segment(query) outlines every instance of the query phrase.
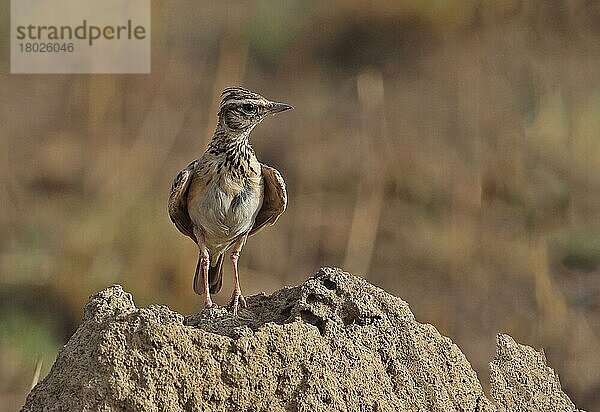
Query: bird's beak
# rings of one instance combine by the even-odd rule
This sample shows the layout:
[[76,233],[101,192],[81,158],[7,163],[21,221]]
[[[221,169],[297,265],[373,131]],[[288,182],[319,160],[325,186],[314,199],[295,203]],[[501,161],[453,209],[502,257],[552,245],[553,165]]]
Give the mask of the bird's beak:
[[270,110],[269,110],[271,114],[274,114],[289,110],[294,108],[292,106],[284,103],[275,102],[274,101]]

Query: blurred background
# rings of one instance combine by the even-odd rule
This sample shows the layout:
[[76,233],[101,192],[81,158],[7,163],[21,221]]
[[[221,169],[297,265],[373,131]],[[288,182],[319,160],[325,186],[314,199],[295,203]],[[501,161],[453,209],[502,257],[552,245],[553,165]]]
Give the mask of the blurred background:
[[[117,282],[133,294],[138,307],[160,302],[186,315],[200,310],[202,301],[191,289],[197,254],[195,245],[172,226],[165,208],[172,177],[203,152],[214,130],[220,90],[226,86],[239,84],[295,106],[295,110],[263,122],[251,136],[259,160],[280,169],[289,187],[289,208],[276,225],[249,240],[240,259],[242,290],[248,295],[300,283],[323,266],[340,266],[408,301],[420,322],[431,323],[461,347],[484,383],[489,378],[488,363],[494,356],[496,332],[508,332],[518,341],[544,350],[567,392],[581,409],[600,410],[600,3],[589,0],[434,0],[198,2],[196,1],[152,2],[152,75],[9,75],[9,6],[4,0],[0,9],[1,40],[0,113],[0,410],[19,409],[35,375],[45,376],[58,351],[78,326],[88,295]],[[231,271],[227,265],[223,289],[215,302],[225,304],[231,290]]]

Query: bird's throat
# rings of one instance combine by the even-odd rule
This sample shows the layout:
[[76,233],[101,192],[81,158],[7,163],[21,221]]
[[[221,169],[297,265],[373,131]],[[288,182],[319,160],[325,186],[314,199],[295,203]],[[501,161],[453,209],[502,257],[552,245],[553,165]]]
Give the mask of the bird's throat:
[[218,169],[235,175],[244,176],[251,171],[251,163],[256,160],[254,151],[249,141],[250,131],[243,133],[227,133],[224,129],[217,128],[207,151],[217,157]]

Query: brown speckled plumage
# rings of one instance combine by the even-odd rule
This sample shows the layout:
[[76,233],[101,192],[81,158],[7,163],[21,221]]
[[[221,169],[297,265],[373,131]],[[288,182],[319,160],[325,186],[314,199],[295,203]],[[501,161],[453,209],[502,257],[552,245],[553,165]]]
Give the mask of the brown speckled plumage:
[[199,294],[206,294],[205,306],[212,306],[211,294],[221,289],[223,256],[228,249],[232,249],[231,257],[234,275],[234,288],[230,302],[233,312],[237,314],[238,302],[245,304],[239,285],[237,260],[246,239],[267,225],[272,225],[286,208],[287,196],[284,181],[278,171],[259,162],[249,142],[249,137],[254,127],[269,115],[292,109],[289,105],[270,101],[258,94],[243,88],[236,87],[224,89],[218,115],[218,122],[213,138],[204,154],[178,173],[173,182],[169,199],[169,215],[178,230],[195,241],[199,249],[199,258],[194,279],[194,290]]

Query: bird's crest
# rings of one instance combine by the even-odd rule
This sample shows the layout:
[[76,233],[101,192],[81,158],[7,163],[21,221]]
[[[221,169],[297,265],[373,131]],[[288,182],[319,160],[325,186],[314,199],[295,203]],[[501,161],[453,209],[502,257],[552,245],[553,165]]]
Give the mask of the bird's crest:
[[262,96],[257,93],[251,91],[247,89],[240,87],[227,87],[222,91],[221,95],[221,99],[220,108],[231,102],[235,101],[252,100],[266,100]]

